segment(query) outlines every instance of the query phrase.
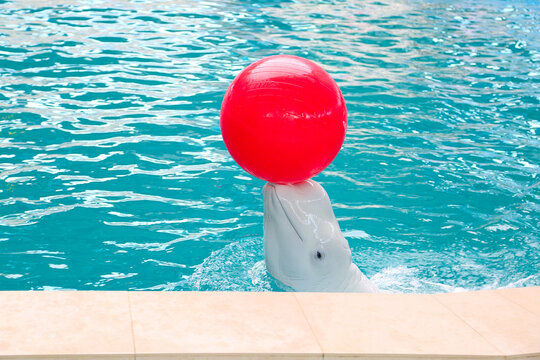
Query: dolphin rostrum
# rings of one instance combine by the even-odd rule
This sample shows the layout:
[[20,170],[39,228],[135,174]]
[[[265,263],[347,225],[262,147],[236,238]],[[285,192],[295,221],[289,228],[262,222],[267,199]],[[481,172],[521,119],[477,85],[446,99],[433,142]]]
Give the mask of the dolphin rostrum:
[[263,187],[264,209],[264,251],[267,270],[275,279],[297,291],[328,292],[378,292],[377,288],[359,269],[351,260],[351,250],[340,229],[332,209],[328,195],[321,185],[311,179],[294,185],[283,185],[268,183]]

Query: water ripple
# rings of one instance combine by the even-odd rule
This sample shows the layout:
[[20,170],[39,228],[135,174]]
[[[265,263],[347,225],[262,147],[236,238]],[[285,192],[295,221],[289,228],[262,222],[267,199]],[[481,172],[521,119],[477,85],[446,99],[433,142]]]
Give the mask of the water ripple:
[[343,149],[332,165],[316,179],[328,190],[343,231],[351,243],[354,260],[383,290],[413,292],[451,291],[540,284],[539,192],[540,143],[539,134],[540,24],[538,3],[527,0],[459,2],[421,1],[316,2],[308,0],[256,3],[233,0],[177,3],[165,0],[147,2],[70,0],[66,1],[0,1],[0,289],[109,289],[281,291],[264,270],[262,247],[262,182],[248,176],[230,159],[219,132],[219,110],[226,87],[243,67],[264,56],[285,53],[307,57],[319,63],[336,78],[345,96],[349,114],[349,128]]

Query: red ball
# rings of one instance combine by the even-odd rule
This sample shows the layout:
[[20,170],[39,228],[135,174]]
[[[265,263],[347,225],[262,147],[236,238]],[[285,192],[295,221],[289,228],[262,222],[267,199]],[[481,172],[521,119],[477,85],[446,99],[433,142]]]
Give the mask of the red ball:
[[303,58],[287,55],[278,55],[264,58],[248,66],[231,83],[224,97],[221,109],[221,130],[225,144],[231,155],[242,168],[253,176],[274,183],[296,183],[311,178],[327,167],[337,155],[343,143],[347,125],[347,111],[343,96],[337,84],[328,73],[315,63]]

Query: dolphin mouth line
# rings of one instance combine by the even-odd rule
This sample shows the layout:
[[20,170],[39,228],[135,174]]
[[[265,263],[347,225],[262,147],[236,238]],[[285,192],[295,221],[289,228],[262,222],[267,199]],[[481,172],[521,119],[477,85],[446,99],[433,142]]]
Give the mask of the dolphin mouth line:
[[275,197],[276,197],[281,208],[289,223],[294,230],[301,242],[304,242],[297,229],[294,225],[292,221],[290,219],[283,205],[279,196],[278,196],[276,187],[272,184],[272,186],[274,193]]

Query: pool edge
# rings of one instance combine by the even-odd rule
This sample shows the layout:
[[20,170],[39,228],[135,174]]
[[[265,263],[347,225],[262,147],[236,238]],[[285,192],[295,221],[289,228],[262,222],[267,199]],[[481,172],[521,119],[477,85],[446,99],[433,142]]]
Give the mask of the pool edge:
[[437,358],[466,359],[540,359],[540,287],[521,288],[438,294],[387,294],[206,292],[55,291],[42,292],[22,291],[0,291],[0,359],[167,359],[289,358],[294,359],[427,359]]

